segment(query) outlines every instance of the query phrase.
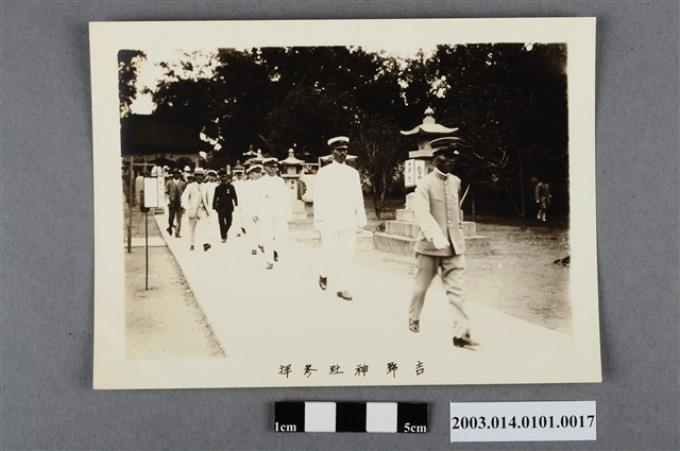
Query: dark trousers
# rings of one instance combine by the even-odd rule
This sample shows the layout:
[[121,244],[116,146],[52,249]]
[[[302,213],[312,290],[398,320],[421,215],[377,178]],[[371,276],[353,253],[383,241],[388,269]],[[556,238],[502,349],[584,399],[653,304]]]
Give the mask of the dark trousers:
[[[182,207],[169,205],[169,209],[168,225],[171,231],[173,227],[176,227],[176,235],[179,236],[181,228],[182,212]],[[177,219],[177,223],[175,226],[175,217]]]
[[220,229],[220,233],[222,240],[228,239],[227,238],[228,231],[231,226],[232,222],[232,211],[218,211],[218,220]]

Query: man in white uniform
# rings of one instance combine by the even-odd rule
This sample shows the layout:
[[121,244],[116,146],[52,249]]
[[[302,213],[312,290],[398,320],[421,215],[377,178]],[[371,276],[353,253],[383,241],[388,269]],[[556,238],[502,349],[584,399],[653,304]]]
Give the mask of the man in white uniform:
[[348,301],[353,300],[349,290],[352,261],[355,247],[356,231],[366,225],[366,216],[360,179],[358,171],[345,163],[348,150],[349,138],[342,136],[329,139],[328,144],[332,151],[333,162],[319,170],[315,177],[314,188],[314,227],[321,233],[322,254],[319,287],[325,291],[330,280],[336,286],[337,296]]
[[[242,217],[243,216],[241,207],[236,205],[233,215],[233,226],[237,231],[236,237],[239,237],[243,234],[247,233],[246,229],[246,225]],[[237,197],[240,199],[241,194],[243,190],[243,184],[245,181],[244,176],[244,172],[243,168],[239,165],[234,169],[233,173],[233,177],[232,184],[236,192]]]
[[288,234],[288,223],[291,217],[290,204],[290,198],[284,180],[277,175],[277,166],[278,160],[274,158],[267,158],[262,162],[266,173],[257,182],[257,212],[255,219],[259,226],[260,238],[261,245],[263,246],[267,270],[272,269],[279,256],[277,250],[281,250],[284,241]]
[[217,181],[217,172],[214,170],[206,170],[204,181],[201,185],[201,189],[205,197],[205,204],[210,210],[210,215],[205,225],[204,229],[210,238],[216,237],[215,231],[218,229],[217,213],[213,208],[212,209],[215,189],[219,184]]
[[260,243],[258,228],[254,221],[258,208],[257,205],[258,200],[257,195],[257,186],[258,180],[261,176],[262,172],[262,165],[251,165],[246,171],[247,179],[241,182],[237,190],[237,194],[239,201],[241,224],[246,229],[246,237],[251,249],[251,255],[257,255],[257,248]]

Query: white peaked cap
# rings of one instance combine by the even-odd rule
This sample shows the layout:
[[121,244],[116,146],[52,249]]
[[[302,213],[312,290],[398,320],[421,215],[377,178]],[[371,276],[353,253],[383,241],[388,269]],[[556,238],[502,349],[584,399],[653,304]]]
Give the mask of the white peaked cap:
[[327,145],[332,146],[337,143],[349,143],[349,138],[345,136],[338,136],[333,138],[332,138],[327,141]]

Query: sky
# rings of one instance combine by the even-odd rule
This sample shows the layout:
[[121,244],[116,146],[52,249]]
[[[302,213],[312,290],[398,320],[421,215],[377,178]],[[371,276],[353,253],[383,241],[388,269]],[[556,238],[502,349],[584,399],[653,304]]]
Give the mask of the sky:
[[[132,114],[152,114],[154,106],[151,94],[140,94],[146,89],[154,90],[162,76],[164,71],[158,64],[162,62],[167,62],[178,61],[184,53],[191,51],[191,49],[185,50],[153,49],[142,50],[146,53],[147,58],[140,63],[138,67],[137,88],[138,94],[130,106]],[[384,51],[387,55],[405,59],[414,57],[421,48],[426,56],[434,52],[435,46],[427,48],[423,48],[403,42],[398,46],[390,47],[373,48],[370,46],[362,46],[363,49],[370,52],[377,52]],[[208,53],[217,51],[217,49],[208,50],[202,50],[202,56],[192,60],[196,65],[207,66],[209,63]]]

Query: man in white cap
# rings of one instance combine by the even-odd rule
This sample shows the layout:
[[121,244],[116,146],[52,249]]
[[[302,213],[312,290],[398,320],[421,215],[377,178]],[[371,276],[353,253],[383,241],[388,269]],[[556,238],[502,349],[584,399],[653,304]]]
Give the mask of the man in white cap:
[[254,219],[259,224],[260,242],[264,249],[266,269],[271,270],[279,257],[278,253],[288,235],[288,223],[291,217],[290,200],[284,180],[277,175],[277,168],[278,160],[274,158],[264,158],[263,163],[265,174],[257,182],[257,212]]
[[258,209],[257,204],[258,200],[257,195],[257,180],[261,177],[263,168],[258,163],[250,166],[245,170],[247,179],[242,181],[237,190],[237,195],[239,199],[239,205],[240,209],[239,214],[241,218],[241,226],[245,228],[247,241],[250,245],[251,249],[251,255],[257,255],[257,248],[260,244],[258,228],[254,221]]
[[[236,193],[237,197],[241,196],[243,189],[243,183],[245,182],[244,175],[244,168],[238,162],[233,171],[233,178],[231,183]],[[233,225],[237,230],[237,237],[247,233],[246,230],[241,207],[236,205],[233,215]]]
[[416,189],[414,205],[416,223],[420,226],[419,239],[415,247],[417,269],[412,297],[409,308],[409,330],[417,334],[420,330],[420,316],[427,291],[434,277],[439,272],[448,300],[452,318],[453,346],[463,348],[467,348],[477,345],[470,337],[470,323],[464,307],[465,301],[463,289],[465,262],[465,242],[463,234],[463,224],[460,212],[460,179],[452,173],[457,159],[458,153],[451,144],[433,148],[435,169],[421,180]]
[[366,216],[360,179],[358,171],[345,163],[350,139],[342,135],[329,140],[328,144],[332,152],[333,162],[321,168],[315,176],[313,205],[314,211],[314,227],[321,232],[322,255],[319,279],[319,285],[322,290],[326,290],[328,283],[334,283],[338,297],[348,301],[353,299],[349,291],[351,266],[355,247],[356,231],[366,225]]
[[[197,231],[200,223],[205,221],[210,216],[211,207],[206,202],[206,197],[204,192],[201,188],[204,172],[200,169],[196,169],[194,173],[194,180],[189,183],[182,194],[181,200],[182,206],[188,219],[190,230],[190,250],[194,250]],[[209,250],[211,246],[206,239],[203,245],[204,251]],[[203,227],[201,226],[199,231],[199,235],[204,235]]]
[[217,212],[212,208],[215,190],[215,188],[219,185],[217,181],[217,172],[214,170],[206,170],[204,179],[200,186],[202,192],[205,197],[205,203],[210,209],[210,215],[204,228],[205,232],[212,237],[216,236],[214,231],[218,229]]

